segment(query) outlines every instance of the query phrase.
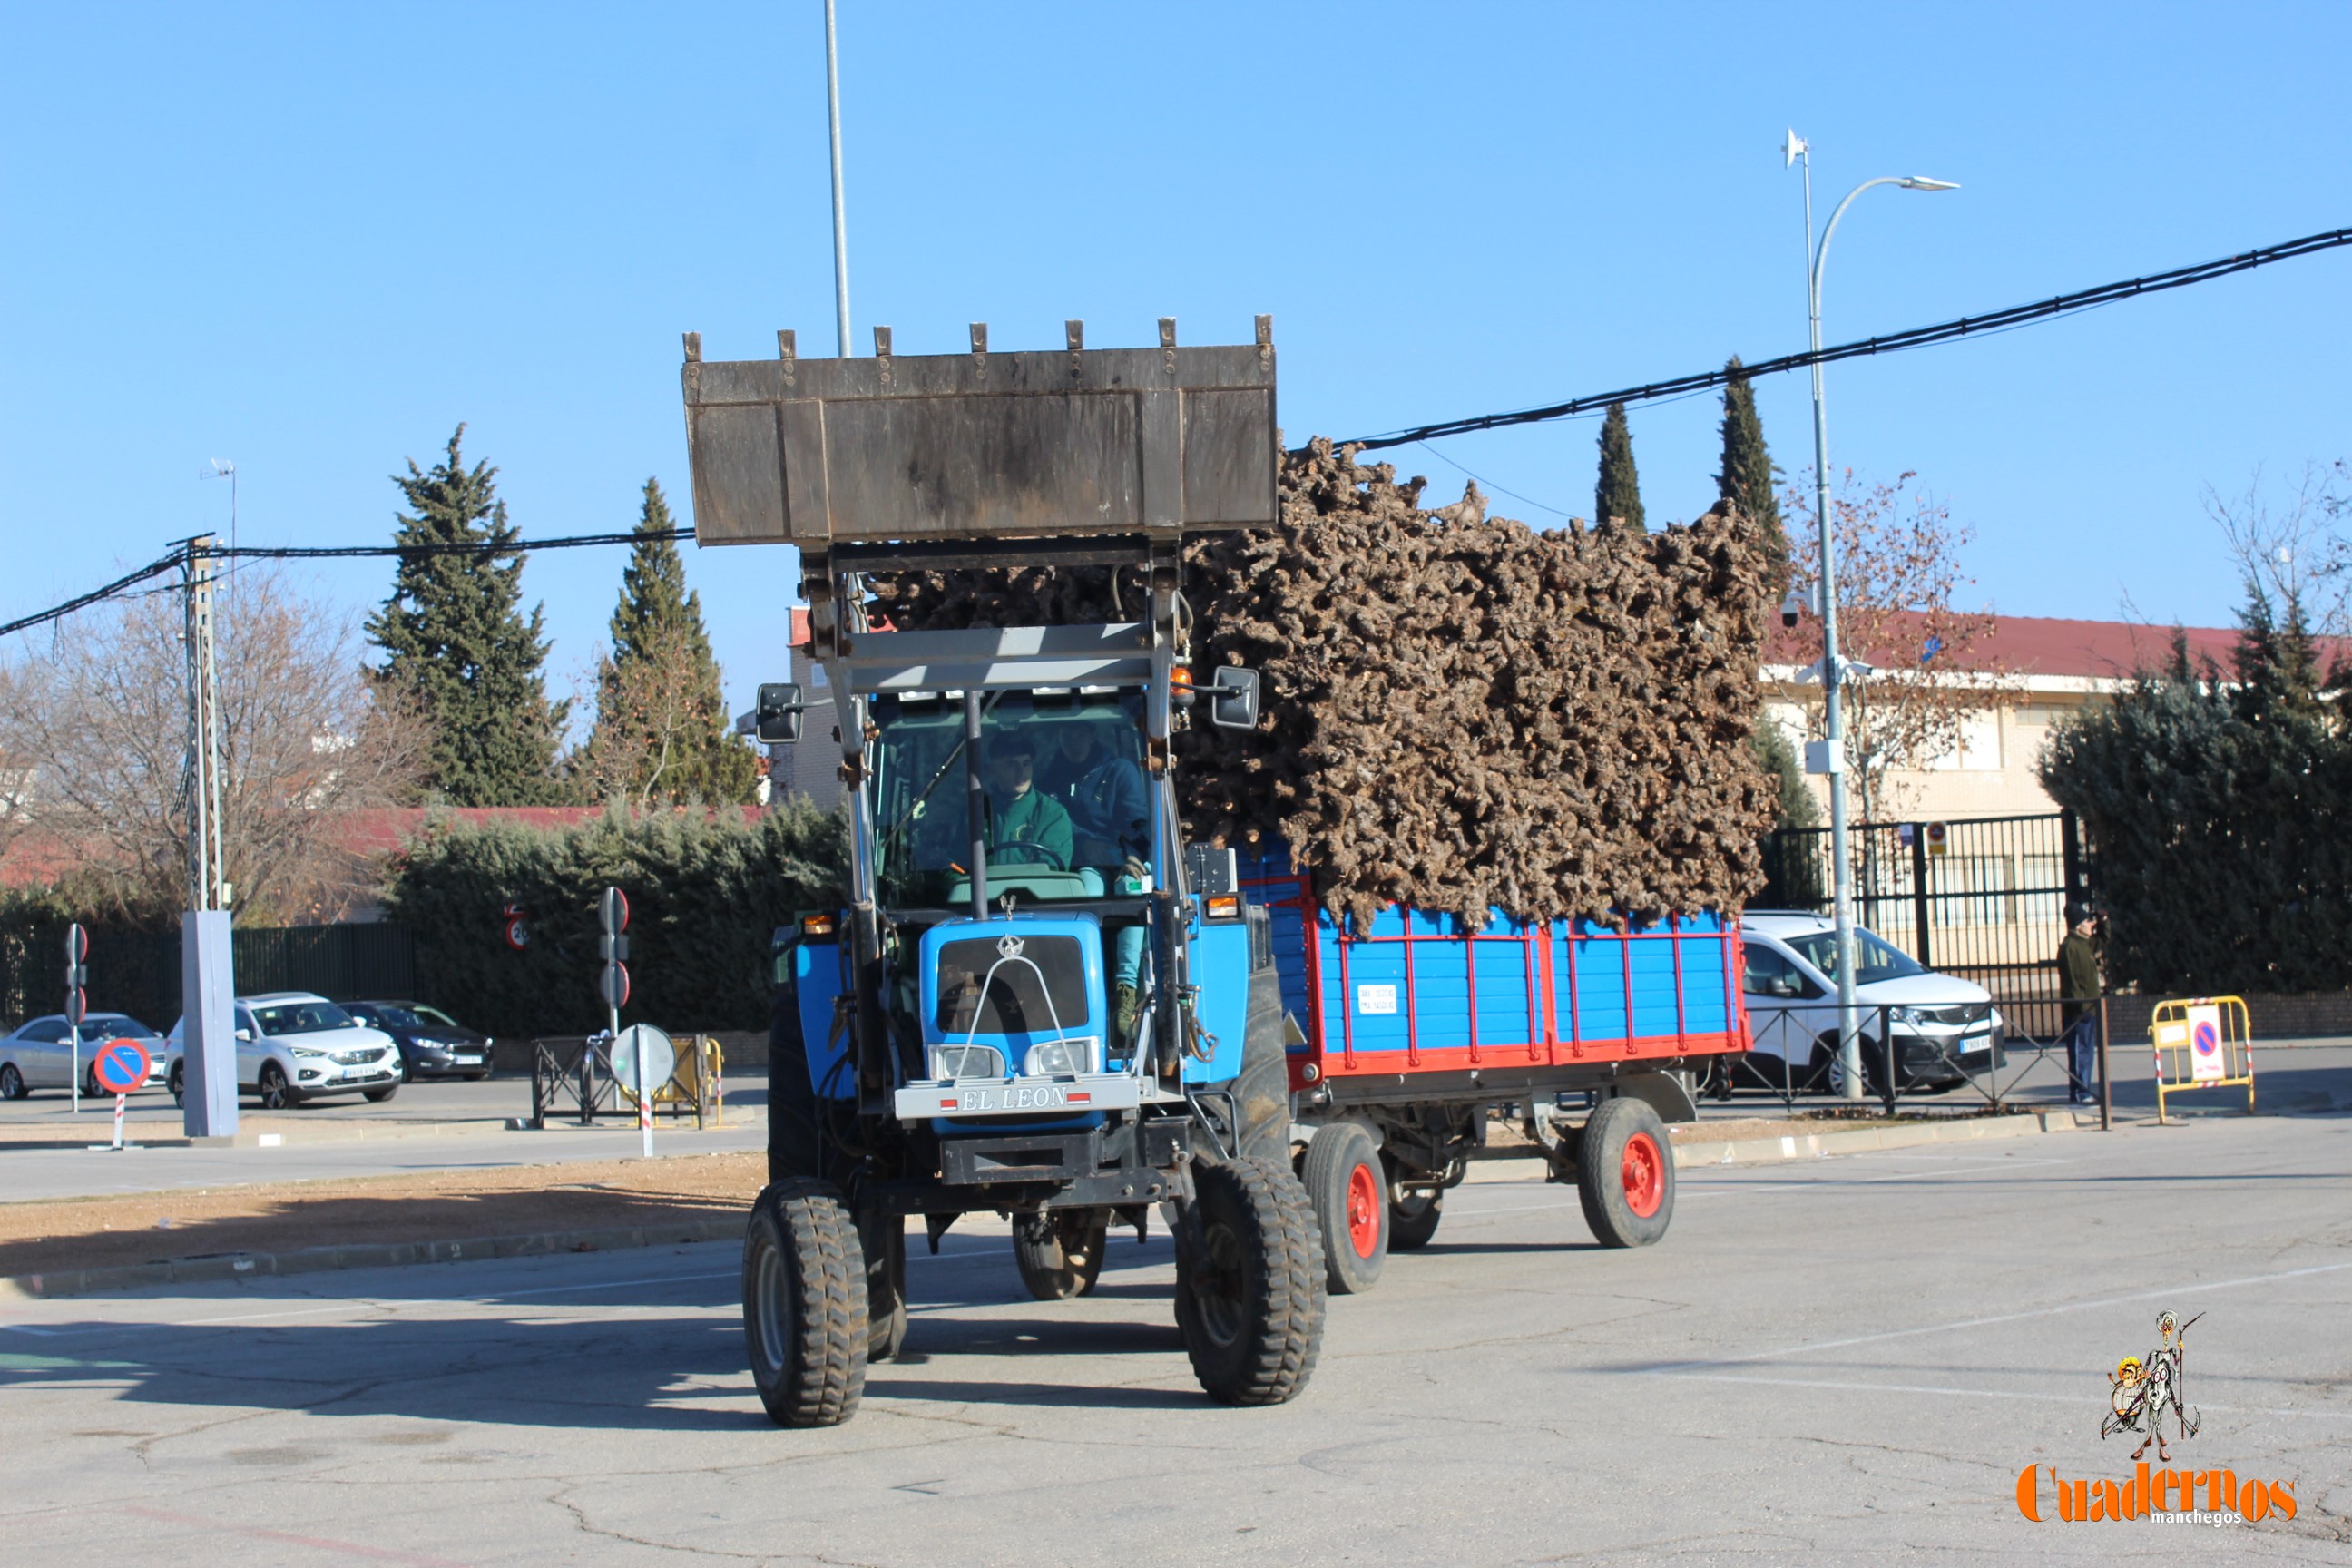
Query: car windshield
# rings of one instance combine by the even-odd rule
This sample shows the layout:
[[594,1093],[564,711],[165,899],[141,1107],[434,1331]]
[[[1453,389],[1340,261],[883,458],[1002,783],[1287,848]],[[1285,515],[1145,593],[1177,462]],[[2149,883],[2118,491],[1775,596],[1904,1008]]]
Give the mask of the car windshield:
[[107,1040],[118,1037],[152,1037],[154,1032],[137,1020],[122,1015],[102,1015],[87,1016],[80,1026],[80,1036],[83,1041]]
[[[1139,689],[1093,693],[988,692],[983,700],[982,753],[991,818],[982,827],[992,885],[1017,879],[1027,900],[1099,897],[1111,889],[1126,859],[1150,860],[1155,800],[1141,765],[1143,695]],[[961,698],[885,696],[875,700],[872,718],[880,731],[875,773],[877,875],[882,901],[890,908],[944,904],[968,887],[973,830],[969,821]]]
[[257,1005],[252,1010],[264,1036],[278,1037],[357,1026],[355,1021],[339,1006],[329,1002],[313,1001]]
[[419,1005],[405,1010],[407,1016],[416,1025],[462,1030],[463,1026],[446,1015],[432,1007]]
[[[1927,973],[1919,963],[1874,933],[1857,927],[1853,933],[1856,958],[1855,984],[1866,984]],[[1834,984],[1837,975],[1834,931],[1825,931],[1784,939],[1789,946]]]
[[351,1009],[352,1016],[362,1023],[388,1027],[415,1028],[421,1022],[416,1013],[407,1009],[381,1005],[370,1005]]

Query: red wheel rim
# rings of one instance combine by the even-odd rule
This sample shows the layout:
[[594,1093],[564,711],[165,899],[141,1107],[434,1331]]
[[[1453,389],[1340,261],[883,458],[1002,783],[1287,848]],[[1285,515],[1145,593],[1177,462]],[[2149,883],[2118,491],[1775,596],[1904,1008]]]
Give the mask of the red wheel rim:
[[1627,1139],[1622,1157],[1621,1178],[1628,1206],[1637,1217],[1647,1218],[1655,1215],[1662,1205],[1664,1187],[1664,1155],[1656,1141],[1647,1132],[1635,1132]]
[[1370,1165],[1358,1163],[1350,1172],[1347,1191],[1346,1214],[1349,1244],[1360,1258],[1369,1259],[1378,1246],[1383,1200],[1381,1181]]

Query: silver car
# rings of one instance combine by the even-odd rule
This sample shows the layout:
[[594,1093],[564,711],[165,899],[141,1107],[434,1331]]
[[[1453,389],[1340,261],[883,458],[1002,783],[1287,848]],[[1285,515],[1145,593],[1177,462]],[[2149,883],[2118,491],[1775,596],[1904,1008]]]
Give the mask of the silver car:
[[87,1013],[77,1041],[61,1014],[33,1019],[0,1040],[0,1100],[19,1100],[37,1089],[54,1089],[69,1092],[79,1071],[84,1095],[102,1095],[93,1075],[95,1055],[106,1042],[121,1037],[135,1038],[147,1047],[151,1060],[145,1088],[164,1087],[168,1080],[165,1042],[142,1022],[118,1013]]
[[[264,1110],[283,1110],[325,1095],[357,1092],[373,1103],[392,1100],[401,1083],[400,1054],[388,1035],[362,1026],[335,1004],[313,994],[289,992],[236,998],[234,1011],[239,1089],[258,1098]],[[168,1038],[168,1081],[177,1100],[184,1095],[184,1019],[175,1023]]]

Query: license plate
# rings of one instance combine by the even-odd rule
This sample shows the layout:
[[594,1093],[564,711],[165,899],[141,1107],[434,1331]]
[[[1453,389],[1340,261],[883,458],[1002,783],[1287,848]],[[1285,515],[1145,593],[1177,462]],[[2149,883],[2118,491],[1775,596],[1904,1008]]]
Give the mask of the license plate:
[[962,1114],[1012,1111],[1042,1111],[1090,1107],[1094,1098],[1090,1091],[1064,1085],[1048,1084],[981,1088],[962,1087],[939,1095],[942,1114]]

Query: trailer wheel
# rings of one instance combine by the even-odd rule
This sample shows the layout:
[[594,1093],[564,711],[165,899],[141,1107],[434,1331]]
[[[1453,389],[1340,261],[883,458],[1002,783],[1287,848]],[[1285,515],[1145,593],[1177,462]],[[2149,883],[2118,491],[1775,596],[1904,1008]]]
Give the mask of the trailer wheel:
[[1303,1183],[1312,1203],[1324,1244],[1328,1290],[1335,1294],[1353,1294],[1370,1289],[1380,1276],[1390,1244],[1390,1211],[1386,1175],[1370,1135],[1359,1123],[1339,1122],[1318,1127],[1309,1142],[1304,1163]]
[[1389,1206],[1390,1229],[1388,1245],[1391,1251],[1411,1251],[1425,1247],[1433,1238],[1443,1216],[1443,1192],[1433,1189],[1407,1194],[1391,1186]]
[[1024,1287],[1038,1300],[1061,1300],[1089,1294],[1098,1279],[1108,1245],[1108,1215],[1096,1210],[1066,1210],[1013,1217],[1013,1245],[1015,1262]]
[[772,1422],[790,1428],[840,1425],[855,1413],[865,1382],[870,1338],[863,1255],[856,1227],[834,1187],[813,1180],[793,1179],[769,1184],[755,1203],[746,1234],[743,1272],[743,1310],[749,1358],[761,1401]]
[[1665,1234],[1671,1220],[1675,1193],[1675,1166],[1665,1126],[1654,1109],[1644,1101],[1627,1096],[1601,1100],[1588,1120],[1577,1142],[1575,1157],[1580,1204],[1593,1233],[1604,1247],[1621,1247],[1653,1244]]
[[1175,1313],[1197,1379],[1210,1397],[1229,1405],[1266,1405],[1286,1402],[1304,1390],[1319,1351],[1327,1298],[1322,1243],[1307,1195],[1285,1163],[1246,1158],[1229,1163],[1201,1163],[1194,1167],[1195,1198],[1186,1206],[1179,1234]]

